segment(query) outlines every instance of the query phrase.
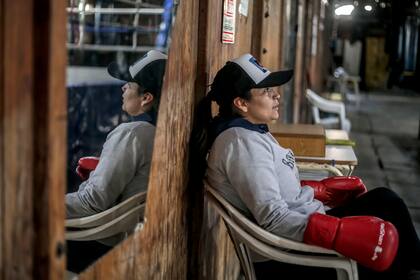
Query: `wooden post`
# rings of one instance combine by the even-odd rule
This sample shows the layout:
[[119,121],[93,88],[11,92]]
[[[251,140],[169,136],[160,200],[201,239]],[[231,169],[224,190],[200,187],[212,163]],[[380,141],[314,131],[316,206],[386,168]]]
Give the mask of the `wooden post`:
[[1,129],[0,133],[1,151],[0,167],[1,171],[0,185],[1,209],[1,224],[0,228],[1,240],[1,279],[32,279],[34,244],[33,239],[33,174],[33,132],[32,127],[34,70],[33,65],[32,1],[17,0],[15,1],[1,1],[1,19],[2,51],[0,58],[2,79],[0,93],[0,115]]
[[303,86],[305,81],[305,73],[306,71],[305,58],[306,24],[306,20],[307,5],[306,0],[299,0],[298,9],[298,28],[297,35],[296,52],[296,56],[294,78],[294,87],[293,110],[293,123],[299,123],[300,119],[301,100],[304,94],[303,90]]
[[62,279],[64,275],[64,207],[63,202],[65,184],[66,134],[66,110],[65,73],[66,59],[65,36],[65,0],[44,0],[35,2],[26,0],[0,1],[0,162],[0,200],[2,221],[0,227],[0,270],[2,279]]
[[283,92],[282,101],[283,105],[281,110],[282,112],[282,118],[283,122],[290,123],[293,121],[293,107],[294,85],[294,81],[296,78],[296,71],[295,67],[296,59],[296,32],[298,9],[297,10],[298,1],[292,0],[283,0],[282,27],[283,38],[281,49],[282,58],[281,56],[282,63],[282,67],[290,69],[294,69],[294,77],[291,82],[287,83],[282,86]]
[[322,79],[323,73],[322,60],[322,55],[323,51],[322,46],[322,42],[323,36],[322,38],[323,31],[321,28],[321,24],[323,24],[320,14],[321,2],[322,1],[318,0],[313,3],[314,7],[313,9],[312,30],[311,34],[312,34],[311,52],[310,71],[310,77],[311,85],[312,89],[319,93],[322,89]]
[[63,200],[66,187],[67,143],[67,97],[65,75],[67,63],[66,32],[66,10],[67,0],[37,0],[34,4],[34,42],[33,46],[34,60],[34,92],[33,99],[34,109],[33,113],[34,149],[33,205],[34,209],[34,279],[63,279],[65,266],[65,249],[64,226],[65,213]]
[[[282,17],[281,15],[283,11],[282,7],[283,3],[283,0],[276,1],[258,1],[262,6],[260,12],[261,19],[260,32],[255,34],[261,33],[260,38],[256,38],[252,41],[260,41],[260,48],[258,53],[260,62],[266,67],[274,71],[281,68],[281,46],[283,39],[282,24]],[[280,108],[283,108],[283,87],[280,87],[281,95]],[[280,116],[279,121],[282,121],[283,110],[279,109]]]
[[310,107],[308,106],[308,102],[306,98],[306,89],[311,86],[312,77],[310,71],[311,59],[312,39],[313,10],[313,6],[315,1],[307,1],[306,6],[304,20],[305,31],[304,44],[304,49],[303,76],[303,80],[301,85],[302,91],[302,95],[300,99],[299,110],[299,123],[307,123],[311,120],[310,117]]
[[179,1],[175,22],[171,34],[171,42],[166,70],[157,126],[150,175],[144,228],[120,244],[81,275],[79,279],[186,279],[188,266],[188,229],[187,210],[190,204],[187,187],[188,179],[188,145],[192,124],[195,99],[195,83],[197,75],[197,65],[198,1]]

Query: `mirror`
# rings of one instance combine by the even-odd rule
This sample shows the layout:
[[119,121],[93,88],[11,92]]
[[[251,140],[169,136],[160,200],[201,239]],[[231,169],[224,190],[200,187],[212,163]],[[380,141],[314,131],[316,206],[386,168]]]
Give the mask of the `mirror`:
[[66,210],[67,271],[78,274],[92,264],[135,230],[141,221],[145,205],[145,194],[147,187],[160,94],[160,88],[163,77],[170,32],[174,17],[174,0],[69,0],[67,11],[67,44],[68,56],[67,79],[68,107],[68,144],[67,193],[65,198]]

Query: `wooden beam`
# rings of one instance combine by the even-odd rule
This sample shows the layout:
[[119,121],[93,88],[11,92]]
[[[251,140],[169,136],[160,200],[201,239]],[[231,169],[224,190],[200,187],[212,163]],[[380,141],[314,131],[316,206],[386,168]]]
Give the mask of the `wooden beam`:
[[320,13],[320,7],[322,1],[318,0],[313,2],[313,11],[312,30],[311,34],[312,34],[311,52],[310,71],[310,79],[311,85],[307,85],[312,87],[316,92],[321,92],[323,71],[322,70],[322,60],[321,62],[322,54],[321,44],[322,38],[322,31],[320,28],[320,20],[321,22]]
[[[283,38],[282,22],[283,0],[258,1],[262,6],[260,10],[260,17],[261,23],[259,32],[254,32],[261,34],[260,38],[256,38],[252,41],[260,41],[260,48],[258,52],[260,62],[266,67],[274,71],[281,68],[281,49]],[[283,108],[284,104],[283,93],[283,87],[279,87],[280,93],[280,108]],[[283,110],[279,109],[279,122],[283,121]]]
[[66,187],[67,115],[67,96],[65,84],[65,70],[67,65],[66,32],[66,0],[38,0],[34,6],[34,34],[38,34],[34,38],[34,89],[33,101],[35,110],[33,118],[34,144],[34,194],[33,198],[34,212],[34,279],[63,279],[65,270],[64,209],[64,195]]
[[[4,161],[3,148],[3,138],[1,135],[4,135],[4,126],[2,121],[4,114],[4,105],[3,101],[4,97],[4,42],[4,28],[5,24],[4,20],[5,16],[4,1],[0,0],[0,212],[0,217],[4,217],[5,211],[4,213],[3,205],[5,205],[4,190],[5,189],[1,187],[4,183],[4,176],[3,167],[5,163]],[[6,240],[6,235],[3,230],[4,226],[2,220],[0,222],[0,278],[4,279],[5,264],[4,261],[4,248],[3,241]]]
[[303,80],[301,85],[302,89],[302,94],[300,99],[299,110],[299,123],[308,123],[310,120],[310,108],[308,102],[306,98],[306,90],[311,81],[311,75],[310,71],[311,57],[312,33],[313,8],[314,1],[307,1],[306,6],[304,20],[305,29],[304,46],[304,51],[303,74]]
[[62,0],[40,0],[35,6],[33,1],[24,0],[0,1],[0,163],[0,192],[2,221],[0,225],[1,239],[0,268],[2,279],[62,279],[64,275],[64,200],[66,153],[66,103],[65,78],[66,56],[65,40],[66,36],[65,8],[66,2]]
[[306,23],[305,18],[306,20],[307,5],[306,0],[299,0],[298,9],[298,26],[296,48],[296,56],[294,78],[294,86],[293,109],[293,123],[299,123],[300,119],[301,100],[303,95],[303,87],[305,80],[305,53]]
[[296,29],[297,25],[298,11],[297,7],[298,5],[298,1],[292,0],[283,0],[282,11],[282,27],[283,39],[281,47],[281,55],[282,67],[290,69],[294,69],[294,77],[292,81],[282,86],[283,93],[282,100],[283,105],[281,109],[282,117],[283,122],[289,123],[293,121],[293,107],[294,85],[294,81],[296,78],[296,71],[295,67],[296,55]]
[[[256,1],[254,4],[253,9],[252,22],[253,34],[253,39],[251,45],[251,53],[260,61],[261,61],[262,51],[263,46],[262,45],[263,29],[264,9],[264,4],[263,1]],[[265,6],[269,5],[267,4],[265,5]],[[266,11],[267,7],[265,7]],[[267,2],[264,3],[268,3],[268,0]]]
[[2,11],[1,19],[2,51],[0,55],[2,79],[2,86],[0,90],[1,107],[0,116],[1,159],[0,164],[1,173],[0,184],[2,216],[0,230],[2,237],[1,241],[2,261],[1,279],[31,279],[33,266],[33,203],[32,199],[33,193],[33,132],[32,127],[34,70],[33,65],[33,34],[32,30],[33,24],[32,7],[34,1],[26,0],[17,0],[15,1],[1,1]]
[[79,279],[101,279],[105,277],[109,279],[186,279],[187,275],[188,251],[188,223],[187,219],[188,199],[187,189],[188,175],[188,145],[192,124],[195,99],[195,87],[197,59],[198,9],[198,1],[180,1],[177,7],[177,12],[174,25],[171,33],[171,42],[162,95],[157,126],[149,181],[146,214],[146,222],[143,229],[128,238],[81,275]]

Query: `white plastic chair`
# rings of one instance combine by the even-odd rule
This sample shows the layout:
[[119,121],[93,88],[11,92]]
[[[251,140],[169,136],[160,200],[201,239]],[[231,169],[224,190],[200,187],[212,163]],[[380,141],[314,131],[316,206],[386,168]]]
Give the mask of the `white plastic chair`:
[[[334,101],[328,100],[320,96],[310,89],[306,89],[306,96],[312,106],[312,110],[313,116],[315,123],[320,124],[328,128],[332,128],[335,126],[339,126],[343,130],[350,131],[351,125],[350,121],[346,118],[345,113],[345,107],[343,102]],[[329,113],[333,113],[337,115],[337,116],[322,118],[320,116],[320,110]]]
[[65,235],[67,240],[76,240],[80,241],[97,240],[113,236],[120,233],[124,233],[133,230],[136,224],[143,218],[145,206],[146,192],[141,192],[110,208],[100,213],[85,217],[79,218],[68,219],[65,221],[66,231]]
[[[338,67],[334,72],[334,76],[337,80],[339,85],[339,89],[341,93],[345,96],[347,100],[356,102],[357,107],[359,107],[361,98],[360,96],[359,83],[361,79],[359,76],[352,76],[347,73],[343,67]],[[351,85],[352,91],[348,86]]]
[[335,251],[294,241],[274,235],[266,231],[247,218],[226,200],[213,188],[206,182],[205,185],[208,201],[222,218],[225,223],[241,264],[245,279],[252,280],[256,279],[252,260],[250,254],[250,249],[260,255],[279,262],[308,266],[335,268],[337,271],[337,279],[342,280],[346,279],[351,280],[358,280],[357,264],[355,261],[341,255]]

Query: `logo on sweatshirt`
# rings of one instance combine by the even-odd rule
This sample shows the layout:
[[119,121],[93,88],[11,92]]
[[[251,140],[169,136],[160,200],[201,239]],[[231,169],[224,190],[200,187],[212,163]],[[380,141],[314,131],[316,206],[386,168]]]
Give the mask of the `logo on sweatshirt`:
[[282,159],[282,163],[289,167],[293,170],[295,165],[295,160],[293,152],[290,150],[289,150],[285,157],[285,158]]

